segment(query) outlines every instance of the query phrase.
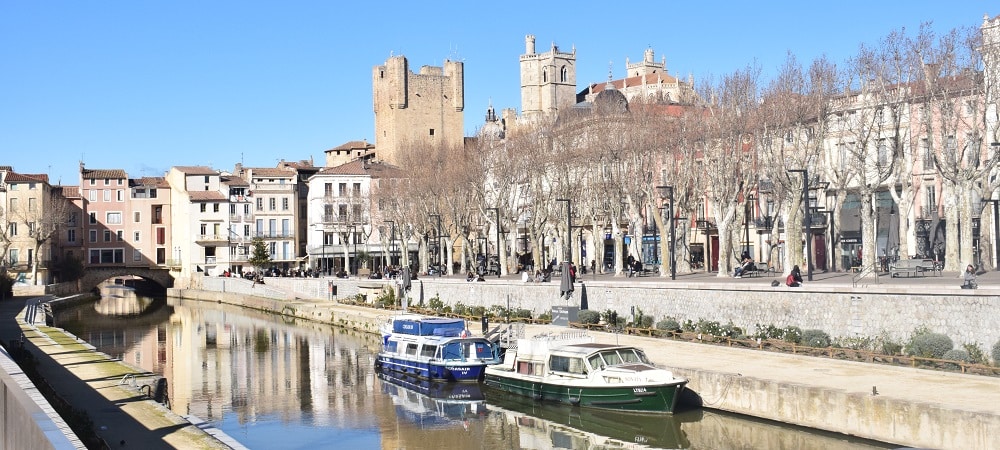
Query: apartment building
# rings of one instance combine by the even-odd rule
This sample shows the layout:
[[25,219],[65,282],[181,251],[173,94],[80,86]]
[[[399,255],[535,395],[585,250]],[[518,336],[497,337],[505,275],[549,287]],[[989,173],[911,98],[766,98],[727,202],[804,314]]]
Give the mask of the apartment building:
[[48,268],[52,259],[51,231],[59,220],[57,214],[47,214],[47,208],[51,195],[51,188],[46,174],[22,174],[15,172],[11,166],[1,166],[0,171],[0,197],[3,207],[0,214],[4,228],[4,238],[0,243],[5,246],[0,262],[14,273],[15,281],[31,284],[48,284],[51,274]]
[[227,270],[231,270],[230,250],[230,214],[229,187],[223,183],[222,174],[206,166],[175,166],[167,173],[166,180],[170,188],[170,228],[172,236],[169,259],[174,261],[173,265],[181,272],[175,276],[181,279],[188,279],[192,274],[201,273],[212,276],[221,274]]
[[131,247],[131,254],[126,256],[126,265],[134,267],[147,267],[168,266],[169,260],[168,256],[171,248],[171,217],[170,188],[164,177],[143,177],[128,180],[130,206],[126,226],[126,237]]

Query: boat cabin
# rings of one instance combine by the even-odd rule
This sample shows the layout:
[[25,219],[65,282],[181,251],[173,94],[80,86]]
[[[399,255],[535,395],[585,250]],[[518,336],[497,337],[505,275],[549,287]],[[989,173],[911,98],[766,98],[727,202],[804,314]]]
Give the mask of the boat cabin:
[[602,370],[608,367],[636,364],[652,365],[642,350],[636,348],[606,344],[588,343],[580,343],[561,346],[554,348],[547,352],[519,351],[516,363],[516,373],[535,376],[545,376],[547,371],[557,375],[561,375],[573,377],[587,377],[591,371]]

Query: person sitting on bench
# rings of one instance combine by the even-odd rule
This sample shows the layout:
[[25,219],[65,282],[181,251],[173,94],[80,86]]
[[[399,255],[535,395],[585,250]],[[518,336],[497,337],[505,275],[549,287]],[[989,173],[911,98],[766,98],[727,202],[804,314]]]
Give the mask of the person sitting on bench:
[[754,262],[752,258],[745,252],[742,259],[741,265],[735,269],[734,276],[736,278],[741,278],[746,272],[754,270]]

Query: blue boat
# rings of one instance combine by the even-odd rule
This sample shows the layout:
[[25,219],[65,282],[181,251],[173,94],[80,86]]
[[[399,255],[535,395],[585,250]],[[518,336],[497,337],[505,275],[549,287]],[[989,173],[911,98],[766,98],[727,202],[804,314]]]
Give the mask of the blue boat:
[[377,369],[409,375],[430,380],[449,381],[478,382],[483,379],[486,366],[502,362],[497,345],[482,337],[472,337],[466,328],[464,320],[424,316],[413,314],[403,314],[391,318],[383,327],[382,349],[376,357],[375,365]]

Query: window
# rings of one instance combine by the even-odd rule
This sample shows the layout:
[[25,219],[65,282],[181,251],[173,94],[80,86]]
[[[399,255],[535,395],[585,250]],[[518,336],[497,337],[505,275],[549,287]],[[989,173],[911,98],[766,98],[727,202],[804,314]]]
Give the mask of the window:
[[97,230],[89,230],[89,242],[93,243],[97,242]]
[[276,235],[276,219],[269,219],[268,224],[268,229],[270,238],[271,237],[275,237]]
[[141,220],[140,216],[140,212],[136,211],[135,213],[134,211],[134,219],[133,219],[135,223],[139,223]]
[[920,141],[920,153],[922,157],[924,170],[927,171],[933,170],[934,160],[934,155],[928,140],[927,138],[922,138]]
[[244,225],[243,228],[243,236],[246,237],[250,237],[251,235],[251,226],[249,225]]
[[218,203],[213,203],[213,212],[218,213],[220,210],[220,204]]
[[89,195],[89,201],[92,202],[96,202],[97,200],[97,191],[95,190],[90,190],[88,191]]
[[200,235],[204,236],[207,235],[207,224],[202,223],[201,225],[200,223]]
[[361,196],[361,183],[354,183],[353,186],[353,194],[356,198]]
[[8,258],[11,265],[17,265],[19,262],[19,258],[18,249],[10,249],[9,252],[9,258]]
[[562,66],[560,72],[560,81],[563,82],[569,82],[568,77],[569,79],[568,73],[568,69],[566,66]]
[[105,186],[111,185],[110,184],[110,179],[106,178],[103,181]]
[[106,202],[110,202],[111,200],[111,191],[109,190],[103,190],[103,201]]
[[324,195],[328,197],[333,195],[333,184],[331,183],[325,183],[324,186]]
[[133,261],[137,262],[142,260],[142,254],[141,250],[137,249],[133,249]]
[[282,219],[281,226],[282,227],[281,231],[281,235],[285,237],[286,237],[290,236],[290,229],[289,231],[290,224],[290,220],[288,219]]
[[161,227],[157,227],[156,230],[156,244],[159,245],[165,245],[165,228]]
[[347,184],[345,183],[339,183],[338,188],[338,196],[342,197],[346,196]]
[[878,164],[885,167],[889,162],[889,146],[888,139],[878,139],[878,149],[877,147],[878,155]]
[[34,212],[36,211],[37,203],[37,199],[35,198],[29,198],[28,201],[28,211],[30,212]]
[[78,218],[78,213],[76,212],[71,212],[69,216],[68,224],[71,226],[76,226]]
[[91,186],[95,186],[96,184],[96,179],[91,179],[90,178],[89,183]]
[[135,243],[141,242],[140,236],[140,232],[138,231],[134,231],[133,238],[133,242],[137,242]]
[[9,231],[9,235],[13,237],[13,236],[17,236],[18,232],[17,231],[17,222],[9,222],[9,227],[8,225]]
[[430,129],[429,130],[429,136],[434,136],[435,132],[436,131],[432,128]]
[[76,242],[76,230],[72,229],[68,229],[70,230],[67,230],[67,242],[74,243]]
[[272,211],[276,210],[276,199],[272,197],[272,198],[269,199],[269,210]]
[[92,224],[96,224],[97,222],[96,216],[96,212],[93,212],[89,213],[89,223]]
[[17,191],[18,189],[18,184],[14,183],[11,183],[10,186],[10,190],[13,191]]
[[124,191],[122,190],[118,190],[116,191],[117,197],[117,201],[120,202],[124,201]]
[[263,199],[261,198],[257,198],[257,208],[256,206],[257,211],[263,211]]
[[104,242],[110,242],[112,239],[112,234],[111,230],[104,230],[103,237],[104,235]]
[[155,206],[153,212],[153,223],[156,224],[161,224],[162,222],[162,206]]
[[149,198],[157,198],[157,189],[155,188],[150,188],[148,192],[149,194]]
[[200,212],[205,213],[207,210],[207,204],[203,203],[199,205],[200,211]]
[[10,209],[9,207],[10,212],[14,212],[18,211],[18,198],[11,198],[10,201]]
[[282,209],[283,211],[287,211],[289,208],[289,199],[287,198],[282,198]]
[[937,210],[936,195],[936,186],[930,185],[926,187],[926,195],[925,200],[924,213],[925,217],[935,214]]
[[106,215],[106,224],[122,224],[122,214],[119,212],[107,212]]

